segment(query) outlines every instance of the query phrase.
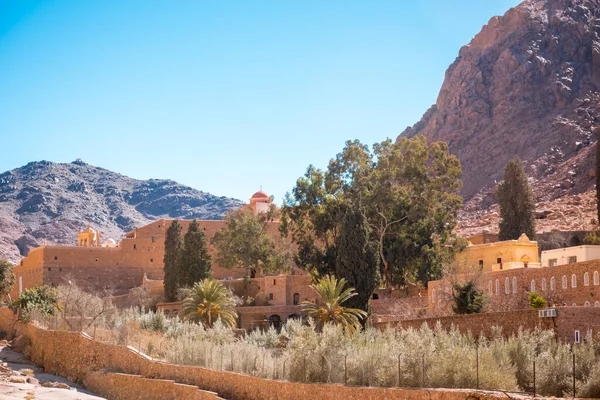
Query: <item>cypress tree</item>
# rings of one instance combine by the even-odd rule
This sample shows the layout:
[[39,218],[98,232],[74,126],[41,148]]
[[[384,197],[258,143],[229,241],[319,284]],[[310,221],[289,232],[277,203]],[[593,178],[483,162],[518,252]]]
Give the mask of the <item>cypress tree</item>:
[[379,277],[377,243],[370,240],[370,234],[365,215],[361,208],[348,208],[344,215],[337,247],[336,275],[339,279],[343,278],[347,280],[349,287],[355,288],[357,295],[348,300],[344,306],[353,308],[357,308],[367,311],[369,300],[373,292],[378,287]]
[[182,242],[181,234],[182,228],[178,221],[174,220],[167,230],[165,238],[164,269],[164,283],[165,299],[170,302],[176,300],[177,291],[179,287],[180,259],[181,258]]
[[190,225],[187,232],[184,237],[184,243],[181,258],[181,262],[180,286],[190,287],[202,280],[211,277],[211,266],[212,268],[211,256],[208,251],[207,240],[205,233],[200,228],[198,222],[194,219]]
[[504,181],[499,184],[497,190],[496,195],[500,208],[499,240],[517,240],[523,232],[532,240],[535,235],[535,224],[534,215],[535,207],[533,199],[533,195],[525,174],[521,160],[517,156],[506,164],[504,171]]

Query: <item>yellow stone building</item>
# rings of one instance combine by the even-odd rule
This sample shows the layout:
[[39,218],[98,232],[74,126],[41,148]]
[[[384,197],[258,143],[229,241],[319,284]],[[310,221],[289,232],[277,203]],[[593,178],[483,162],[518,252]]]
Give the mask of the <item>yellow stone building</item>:
[[540,268],[538,243],[529,239],[524,233],[518,240],[512,240],[489,243],[484,243],[475,245],[470,242],[463,252],[459,253],[456,257],[457,263],[471,267],[469,268],[478,267],[480,271],[489,272],[519,268]]

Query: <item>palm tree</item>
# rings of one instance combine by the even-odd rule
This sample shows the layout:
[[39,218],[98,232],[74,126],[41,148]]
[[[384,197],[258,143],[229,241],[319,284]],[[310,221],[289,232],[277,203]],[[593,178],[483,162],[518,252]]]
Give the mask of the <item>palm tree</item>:
[[347,282],[343,278],[339,280],[334,276],[327,275],[311,286],[319,296],[321,305],[310,302],[302,302],[303,309],[309,317],[314,318],[321,327],[327,323],[341,324],[346,329],[353,332],[361,328],[360,320],[366,317],[367,313],[359,309],[342,307],[342,303],[357,295],[355,288],[348,288],[344,290]]
[[206,328],[212,328],[215,322],[220,319],[225,326],[232,327],[236,326],[237,315],[234,310],[235,302],[231,292],[223,285],[218,281],[208,278],[194,284],[192,288],[187,291],[182,308],[182,317],[186,320],[190,320],[198,323],[202,323]]

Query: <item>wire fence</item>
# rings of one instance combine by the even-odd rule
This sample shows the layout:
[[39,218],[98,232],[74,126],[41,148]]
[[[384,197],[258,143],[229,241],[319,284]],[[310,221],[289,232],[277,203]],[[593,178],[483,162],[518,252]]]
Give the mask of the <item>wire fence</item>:
[[[92,324],[67,322],[59,316],[44,318],[34,315],[33,322],[47,329],[70,330],[74,326],[87,326],[85,332],[96,340],[117,345],[130,346],[157,360],[185,365],[194,365],[215,370],[229,371],[269,379],[317,383],[332,383],[365,386],[427,388],[455,388],[497,390],[527,393],[535,395],[600,397],[600,343],[589,338],[580,345],[566,345],[554,341],[545,346],[547,335],[540,338],[526,337],[522,342],[498,339],[477,342],[468,337],[442,338],[449,341],[446,346],[440,341],[441,333],[415,330],[406,337],[385,337],[386,333],[366,332],[363,337],[349,339],[334,330],[313,334],[308,328],[283,336],[276,332],[254,332],[243,338],[234,338],[226,328],[218,328],[213,331],[180,322],[173,325],[183,330],[175,336],[142,328],[143,323],[134,321],[112,326],[104,321]],[[393,344],[392,340],[399,341],[402,352],[380,341],[384,339]],[[428,337],[424,342],[416,343],[419,335]],[[352,340],[348,346],[340,344],[340,340]],[[317,345],[311,341],[315,338],[320,341]],[[302,348],[296,344],[303,339]],[[423,346],[428,341],[435,344]]]

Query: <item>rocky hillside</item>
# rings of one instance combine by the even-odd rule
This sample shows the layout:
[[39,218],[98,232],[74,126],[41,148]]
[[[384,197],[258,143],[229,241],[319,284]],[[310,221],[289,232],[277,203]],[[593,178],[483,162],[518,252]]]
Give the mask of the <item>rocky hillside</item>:
[[222,219],[227,210],[238,208],[244,203],[238,200],[211,195],[171,181],[155,179],[145,181],[133,179],[77,160],[69,165],[44,161],[30,163],[23,167],[0,174],[0,258],[7,258],[15,262],[31,248],[40,245],[45,239],[48,243],[75,244],[77,231],[90,224],[101,231],[103,239],[112,238],[119,239],[123,233],[160,218],[207,219]]
[[592,131],[600,125],[600,0],[527,0],[500,17],[494,17],[469,44],[460,49],[458,57],[449,67],[436,102],[413,127],[408,128],[400,135],[408,138],[421,133],[431,140],[441,140],[449,143],[450,150],[460,158],[463,168],[464,195],[472,203],[466,208],[485,209],[494,202],[493,189],[495,182],[501,180],[503,167],[516,154],[524,160],[538,201],[548,201],[588,191],[594,187],[595,136]]

